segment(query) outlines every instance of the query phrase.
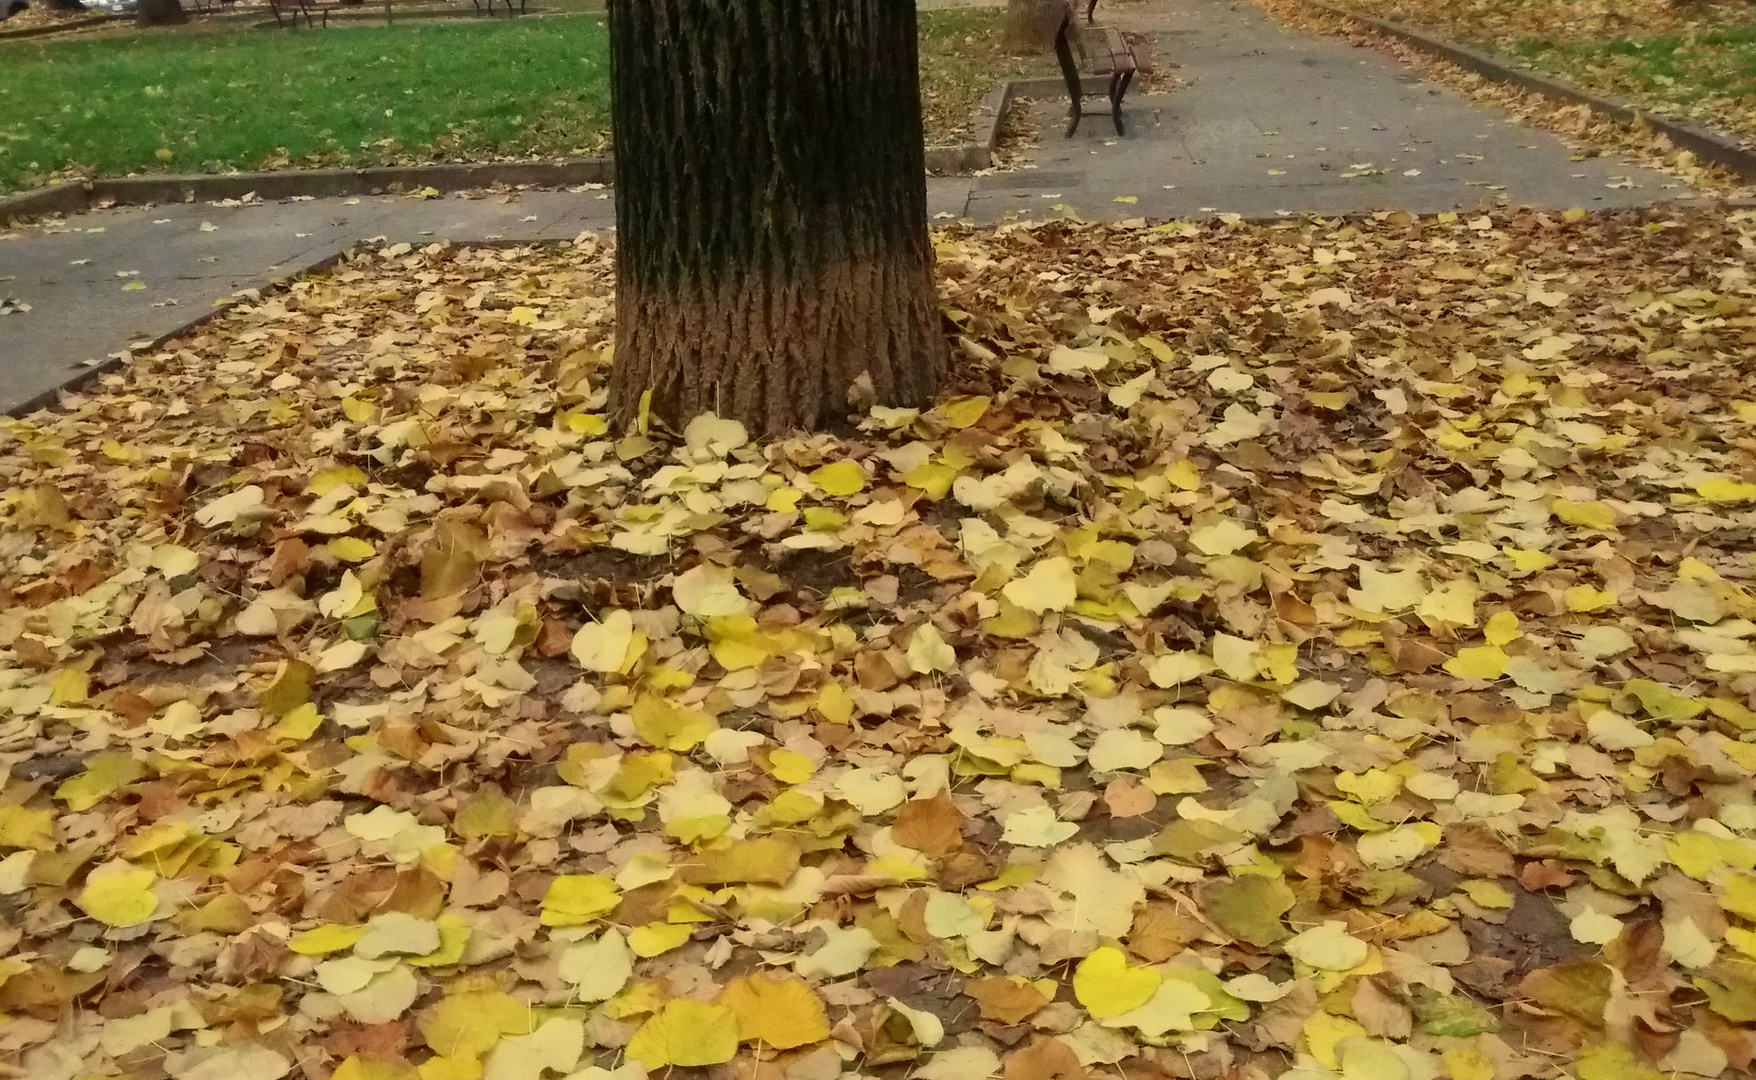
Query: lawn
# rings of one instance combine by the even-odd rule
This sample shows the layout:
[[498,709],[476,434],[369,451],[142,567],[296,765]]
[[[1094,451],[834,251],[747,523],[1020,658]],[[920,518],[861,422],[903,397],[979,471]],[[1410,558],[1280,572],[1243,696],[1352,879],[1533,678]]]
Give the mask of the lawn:
[[1756,137],[1756,7],[1745,0],[1709,0],[1678,6],[1667,0],[1351,0],[1347,6],[1361,12],[1438,29],[1455,38],[1512,53],[1540,69],[1556,73],[1588,88],[1625,97],[1664,113]]
[[[598,153],[608,146],[608,46],[601,19],[587,16],[360,27],[294,35],[242,29],[207,33],[154,33],[0,45],[0,191],[28,187],[68,174],[348,166]],[[999,13],[951,10],[922,15],[923,87],[930,145],[967,138],[970,108],[1003,75],[1043,69],[1042,62],[1014,60],[999,53]]]

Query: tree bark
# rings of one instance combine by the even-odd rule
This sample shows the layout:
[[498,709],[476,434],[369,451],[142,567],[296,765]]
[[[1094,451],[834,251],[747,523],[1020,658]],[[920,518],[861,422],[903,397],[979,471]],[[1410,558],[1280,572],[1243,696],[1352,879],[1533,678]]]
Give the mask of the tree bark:
[[1068,9],[1067,0],[1008,0],[1003,36],[1003,48],[1010,53],[1032,55],[1046,53],[1054,46],[1057,32]]
[[137,24],[142,26],[157,25],[179,25],[187,23],[188,18],[181,6],[180,0],[139,0],[137,15]]
[[755,435],[822,428],[875,403],[912,407],[931,400],[947,363],[927,228],[915,4],[901,0],[613,0],[609,3],[617,207],[617,336],[610,382],[612,414],[626,422],[648,404],[652,416],[678,427],[704,411],[739,420]]

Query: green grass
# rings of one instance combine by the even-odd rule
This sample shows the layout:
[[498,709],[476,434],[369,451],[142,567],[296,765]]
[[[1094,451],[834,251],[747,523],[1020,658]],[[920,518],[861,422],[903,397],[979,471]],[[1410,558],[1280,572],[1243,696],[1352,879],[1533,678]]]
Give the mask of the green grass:
[[116,38],[8,44],[0,53],[0,188],[19,188],[70,168],[116,174],[151,168],[203,171],[299,165],[353,165],[590,151],[603,143],[608,111],[607,42],[601,22],[588,18],[331,29],[326,32],[273,33],[251,30],[199,35],[145,34]]
[[[578,154],[602,151],[608,144],[607,39],[601,19],[579,16],[496,21],[420,22],[291,33],[199,26],[191,32],[127,33],[67,40],[0,44],[0,191],[29,187],[64,175],[362,165]],[[970,111],[1001,77],[1045,70],[1043,61],[1008,58],[999,52],[999,12],[948,10],[922,13],[923,92],[930,145],[967,138]]]
[[1054,74],[1057,70],[1052,56],[1025,58],[1008,56],[1000,50],[1004,13],[995,9],[951,8],[919,12],[923,104],[929,145],[943,145],[969,138],[972,109],[987,92],[1003,79]]
[[1756,7],[1743,0],[1697,0],[1679,5],[1668,0],[1349,0],[1348,6],[1373,14],[1435,28],[1455,39],[1513,53],[1536,68],[1556,74],[1586,88],[1625,97],[1652,110],[1756,137]]
[[1597,40],[1571,41],[1537,37],[1522,38],[1513,45],[1514,52],[1541,67],[1560,73],[1586,85],[1644,102],[1672,113],[1746,134],[1756,134],[1756,23],[1750,25],[1648,37],[1616,37]]

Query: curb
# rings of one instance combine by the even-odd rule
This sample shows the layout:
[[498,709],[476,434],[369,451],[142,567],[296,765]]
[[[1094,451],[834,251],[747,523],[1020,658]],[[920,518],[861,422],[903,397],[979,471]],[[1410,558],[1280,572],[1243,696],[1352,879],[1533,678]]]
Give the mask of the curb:
[[99,14],[84,18],[34,27],[9,30],[0,29],[0,42],[19,40],[97,26],[110,22],[131,19],[131,16],[116,14]]
[[[0,226],[53,213],[70,214],[108,205],[161,204],[237,198],[252,193],[265,200],[379,194],[430,187],[442,192],[477,190],[497,186],[569,187],[587,183],[614,183],[614,158],[584,157],[542,161],[467,163],[337,169],[284,170],[225,174],[174,174],[103,178],[65,183],[0,199]],[[977,104],[972,118],[976,141],[925,149],[925,166],[928,173],[959,174],[990,168],[999,142],[1005,114],[1014,98],[1049,80],[1022,80],[998,84]]]
[[1643,123],[1666,136],[1676,149],[1692,151],[1702,163],[1722,166],[1747,182],[1756,183],[1756,144],[1653,113],[1635,104],[1586,91],[1565,82],[1524,69],[1504,57],[1439,38],[1398,23],[1360,14],[1321,0],[1301,0],[1308,7],[1357,22],[1484,77],[1560,101],[1587,106],[1592,111],[1626,123]]

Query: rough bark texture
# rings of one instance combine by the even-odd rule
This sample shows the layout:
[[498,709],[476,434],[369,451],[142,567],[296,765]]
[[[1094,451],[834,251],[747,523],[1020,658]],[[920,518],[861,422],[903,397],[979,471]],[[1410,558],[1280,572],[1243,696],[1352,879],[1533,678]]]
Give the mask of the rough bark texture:
[[756,435],[827,426],[873,403],[919,406],[931,398],[945,369],[946,345],[938,310],[927,225],[915,5],[901,0],[610,0],[618,238],[618,316],[610,401],[614,415],[627,420],[650,390],[652,415],[677,426],[706,411],[739,420]]
[[182,7],[179,0],[140,0],[137,12],[137,25],[177,25],[186,23],[188,18]]
[[1068,10],[1067,0],[1008,0],[1002,45],[1009,53],[1033,55],[1044,53],[1054,46],[1059,28]]

